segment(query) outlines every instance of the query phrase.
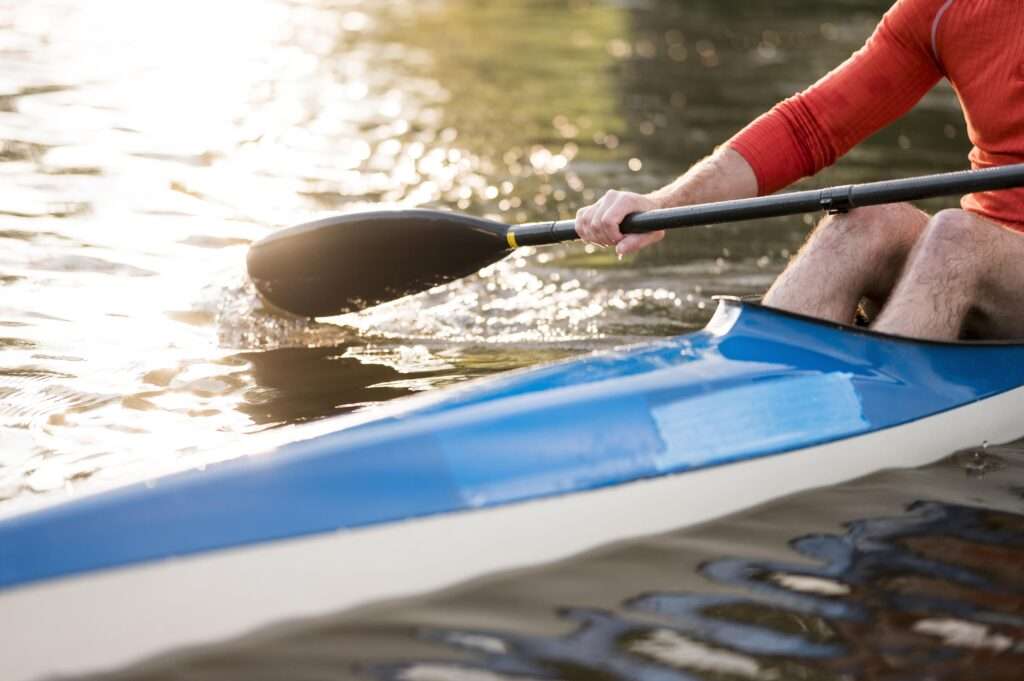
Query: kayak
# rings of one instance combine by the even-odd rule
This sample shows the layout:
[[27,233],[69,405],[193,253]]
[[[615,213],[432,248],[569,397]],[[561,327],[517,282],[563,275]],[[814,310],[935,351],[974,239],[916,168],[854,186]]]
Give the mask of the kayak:
[[0,621],[6,622],[0,678],[15,681],[115,669],[147,658],[241,636],[272,626],[446,587],[481,575],[558,560],[609,542],[692,525],[806,489],[841,482],[886,468],[924,465],[965,447],[1024,437],[1024,344],[920,342],[807,318],[736,299],[723,299],[707,327],[694,333],[475,381],[329,421],[332,431],[264,453],[84,497],[0,519]]

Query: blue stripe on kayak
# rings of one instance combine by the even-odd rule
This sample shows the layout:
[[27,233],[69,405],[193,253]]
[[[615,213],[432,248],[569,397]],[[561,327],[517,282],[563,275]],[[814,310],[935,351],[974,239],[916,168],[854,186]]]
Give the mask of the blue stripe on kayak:
[[794,450],[894,426],[960,406],[1024,384],[1024,345],[968,346],[910,342],[828,325],[755,306],[726,302],[724,309],[732,324],[625,351],[599,355],[502,376],[439,393],[431,403],[415,402],[405,411],[355,426],[342,417],[338,432],[287,446],[272,455],[244,458],[74,501],[0,522],[0,589],[73,574],[245,545],[569,493]]

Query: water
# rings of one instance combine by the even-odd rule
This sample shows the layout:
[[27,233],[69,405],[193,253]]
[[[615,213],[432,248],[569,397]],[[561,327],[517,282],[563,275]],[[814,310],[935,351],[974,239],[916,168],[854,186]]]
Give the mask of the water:
[[[281,226],[377,205],[443,207],[513,222],[568,216],[612,186],[645,191],[667,182],[771,104],[804,86],[856,49],[889,2],[882,0],[740,2],[736,0],[475,3],[464,0],[361,2],[353,0],[251,0],[246,3],[0,0],[0,369],[0,510],[8,510],[266,448],[330,416],[487,374],[695,328],[709,318],[713,294],[756,294],[766,288],[807,234],[813,216],[675,232],[662,245],[619,263],[609,251],[576,245],[528,251],[448,287],[362,313],[314,322],[269,313],[243,275],[245,245]],[[807,187],[963,168],[967,146],[953,92],[940,86],[907,118],[875,136]],[[588,603],[558,596],[556,570],[530,614],[503,613],[517,631],[586,629],[597,615],[557,615],[555,605]],[[620,594],[657,591],[658,558],[640,545],[607,570],[632,586]],[[395,628],[434,653],[445,633],[422,622]],[[381,662],[366,674],[407,678],[435,678]],[[637,639],[649,658],[676,635],[648,633]],[[899,488],[876,491],[886,514],[902,513]],[[565,677],[604,678],[631,674],[599,669]],[[779,532],[795,538],[803,527],[787,515]],[[500,666],[472,677],[443,672],[441,678],[493,679]],[[634,632],[615,620],[598,631]],[[940,495],[924,480],[920,499]],[[736,530],[737,548],[755,539]],[[865,507],[848,518],[876,518]]]
[[291,628],[134,668],[106,680],[165,681],[293,679],[297,681],[516,681],[546,679],[568,681],[792,681],[850,681],[864,679],[943,681],[982,678],[994,681],[1019,679],[1024,649],[1024,446],[965,451],[923,469],[886,472],[831,488],[807,492],[694,528],[630,541],[545,567],[487,578],[431,596],[363,609],[359,613],[298,624]]

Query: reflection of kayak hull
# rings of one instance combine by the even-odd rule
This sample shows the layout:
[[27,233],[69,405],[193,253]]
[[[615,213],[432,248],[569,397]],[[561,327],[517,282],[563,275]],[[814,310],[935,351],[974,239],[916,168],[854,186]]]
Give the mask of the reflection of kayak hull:
[[825,324],[751,305],[725,301],[706,330],[673,340],[496,377],[388,406],[380,417],[342,417],[335,433],[290,445],[274,456],[247,458],[96,496],[0,522],[0,617],[19,624],[7,634],[0,676],[14,680],[112,667],[172,649],[236,636],[266,625],[435,589],[486,573],[554,560],[615,540],[697,523],[804,489],[831,484],[893,466],[920,465],[982,440],[1005,441],[1024,434],[1024,345],[918,343]]

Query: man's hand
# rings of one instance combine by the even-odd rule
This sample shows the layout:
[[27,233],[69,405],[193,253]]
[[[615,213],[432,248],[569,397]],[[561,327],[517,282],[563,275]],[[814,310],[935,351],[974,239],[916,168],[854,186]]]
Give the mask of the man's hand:
[[617,254],[621,256],[637,251],[662,239],[665,234],[664,230],[642,234],[623,235],[620,230],[620,224],[628,214],[660,208],[658,204],[646,196],[626,191],[610,190],[594,204],[583,207],[577,212],[575,225],[577,234],[585,241],[603,246],[614,246]]
[[662,239],[665,231],[622,236],[619,225],[627,215],[648,210],[757,196],[758,184],[754,171],[742,155],[727,146],[721,146],[716,152],[697,163],[674,182],[648,195],[622,191],[609,191],[595,204],[584,207],[577,212],[575,224],[577,234],[585,241],[605,246],[614,246],[620,256],[637,251]]

